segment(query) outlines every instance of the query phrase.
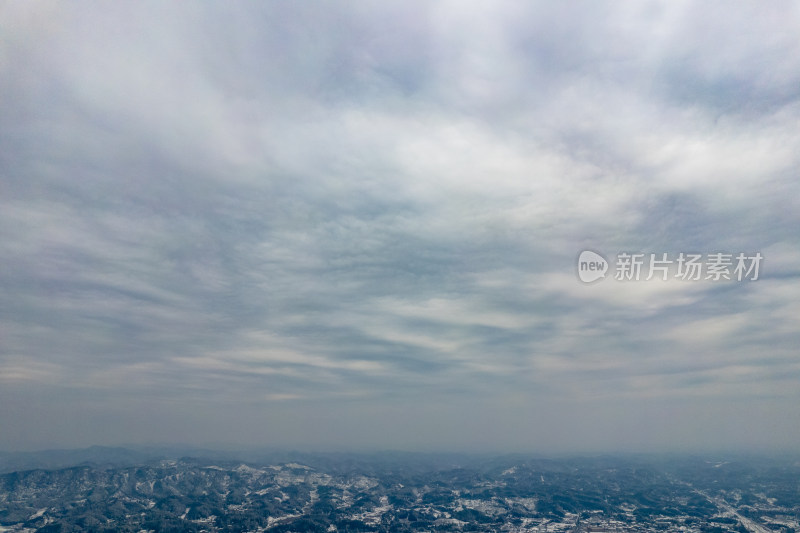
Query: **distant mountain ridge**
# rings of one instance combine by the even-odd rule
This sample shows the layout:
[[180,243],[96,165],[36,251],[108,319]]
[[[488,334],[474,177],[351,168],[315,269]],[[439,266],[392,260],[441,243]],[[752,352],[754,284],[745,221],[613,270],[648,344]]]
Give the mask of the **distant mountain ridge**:
[[58,469],[81,465],[104,466],[112,466],[119,467],[137,464],[159,459],[166,455],[162,453],[143,451],[120,447],[92,446],[84,449],[58,449],[29,452],[0,452],[0,473],[39,469]]
[[190,446],[147,446],[143,447],[105,446],[94,445],[86,448],[74,449],[57,449],[28,452],[0,452],[0,474],[37,469],[52,470],[77,466],[114,467],[137,466],[161,460],[178,460],[187,458],[202,459],[211,461],[252,462],[263,464],[272,463],[307,462],[339,471],[351,468],[370,469],[370,465],[387,468],[394,464],[396,468],[405,468],[411,463],[428,468],[453,467],[496,456],[460,453],[380,451],[368,453],[348,452],[334,452],[320,453],[268,448],[236,450],[221,450]]

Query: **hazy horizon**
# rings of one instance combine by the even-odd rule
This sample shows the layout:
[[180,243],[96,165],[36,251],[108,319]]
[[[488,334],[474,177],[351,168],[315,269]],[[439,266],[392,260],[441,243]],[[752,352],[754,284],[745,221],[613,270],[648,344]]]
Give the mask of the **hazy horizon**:
[[187,443],[162,444],[157,443],[141,444],[120,443],[116,445],[95,445],[60,448],[46,448],[30,450],[0,450],[4,460],[26,458],[36,462],[49,458],[62,459],[65,465],[79,464],[83,462],[107,462],[116,453],[130,453],[129,460],[132,464],[142,464],[150,460],[187,458],[228,462],[260,463],[293,461],[303,458],[350,458],[368,461],[392,458],[415,460],[457,458],[481,460],[528,460],[579,461],[606,458],[616,458],[654,462],[673,459],[695,459],[711,461],[796,460],[800,455],[796,449],[775,450],[755,449],[743,450],[737,449],[631,450],[573,450],[529,451],[485,450],[364,448],[327,448],[233,445],[222,443],[203,445]]
[[[800,7],[797,3],[649,2],[622,4],[524,2],[172,3],[147,2],[65,3],[0,2],[0,399],[0,451],[180,443],[307,449],[554,453],[737,451],[800,451]],[[643,265],[641,279],[617,279],[626,253],[670,261],[666,281]],[[582,283],[577,260],[584,250],[602,255],[586,274],[607,261],[606,279]],[[686,254],[701,254],[705,269],[697,282],[679,276]],[[729,280],[712,278],[713,255],[723,253],[730,262]],[[758,272],[735,271],[740,257],[760,260]]]

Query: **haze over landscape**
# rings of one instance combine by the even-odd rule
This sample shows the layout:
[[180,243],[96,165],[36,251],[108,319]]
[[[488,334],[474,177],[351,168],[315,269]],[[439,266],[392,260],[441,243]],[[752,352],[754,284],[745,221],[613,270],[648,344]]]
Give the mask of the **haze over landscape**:
[[[800,436],[800,8],[797,3],[570,3],[466,2],[315,3],[1,2],[0,21],[0,451],[109,445],[184,444],[225,447],[281,447],[314,450],[394,450],[565,453],[628,451],[798,451]],[[586,285],[576,276],[577,255],[588,248],[613,261],[619,252],[763,255],[757,281],[615,280],[613,266],[605,279]]]

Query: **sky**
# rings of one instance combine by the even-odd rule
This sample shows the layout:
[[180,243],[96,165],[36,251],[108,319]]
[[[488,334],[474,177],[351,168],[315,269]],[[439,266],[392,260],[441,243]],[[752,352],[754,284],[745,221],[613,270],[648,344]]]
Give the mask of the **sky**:
[[[566,453],[799,450],[800,428],[800,6],[791,2],[132,2],[2,2],[0,6],[0,450],[25,450],[106,445],[179,444],[329,450],[390,450]],[[714,253],[763,257],[749,277],[682,279],[676,269],[680,253],[700,254],[706,270]],[[659,276],[617,280],[620,253],[672,259],[666,281]],[[608,260],[606,276],[588,284],[579,278],[578,257],[588,249]]]

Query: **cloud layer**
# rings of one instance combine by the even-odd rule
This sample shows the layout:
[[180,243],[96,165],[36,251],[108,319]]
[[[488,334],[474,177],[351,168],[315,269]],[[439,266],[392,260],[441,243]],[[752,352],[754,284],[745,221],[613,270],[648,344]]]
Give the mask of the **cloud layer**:
[[[0,448],[137,442],[190,442],[330,448],[487,449],[531,451],[790,447],[800,439],[800,269],[800,129],[800,12],[795,4],[649,3],[611,7],[588,3],[414,3],[333,5],[268,3],[70,5],[35,2],[0,6],[0,228]],[[578,282],[575,261],[584,248],[606,253],[761,252],[765,261],[756,282]]]

